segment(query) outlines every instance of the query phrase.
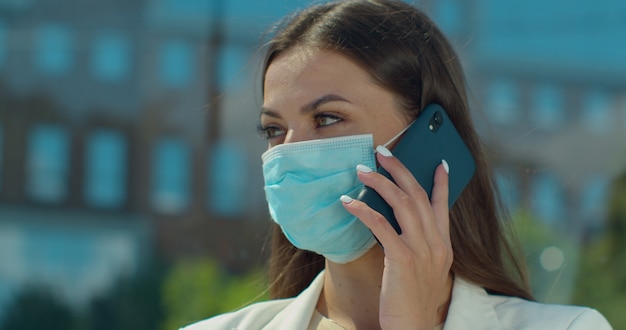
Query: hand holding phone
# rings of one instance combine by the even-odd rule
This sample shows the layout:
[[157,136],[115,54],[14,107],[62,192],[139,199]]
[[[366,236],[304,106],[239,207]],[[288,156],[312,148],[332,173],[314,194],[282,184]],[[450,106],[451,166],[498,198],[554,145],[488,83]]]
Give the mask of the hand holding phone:
[[[475,171],[475,163],[474,158],[443,108],[437,104],[430,104],[422,112],[393,149],[393,153],[408,169],[426,192],[431,197],[434,181],[435,168],[445,159],[450,166],[449,181],[449,202],[450,208],[469,182]],[[402,231],[394,215],[393,210],[376,191],[366,186],[362,190],[357,198],[367,204],[386,218],[399,235]],[[382,168],[378,168],[378,172],[393,181],[388,172]]]

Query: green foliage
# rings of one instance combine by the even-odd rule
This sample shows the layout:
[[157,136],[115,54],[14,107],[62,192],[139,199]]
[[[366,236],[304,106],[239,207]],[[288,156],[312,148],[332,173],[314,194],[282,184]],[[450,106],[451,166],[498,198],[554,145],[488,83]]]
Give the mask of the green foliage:
[[93,300],[85,324],[85,329],[94,330],[116,329],[123,330],[148,330],[157,329],[163,318],[163,307],[161,303],[160,289],[164,275],[164,266],[157,263],[130,278],[121,279],[107,296]]
[[626,304],[626,250],[623,245],[626,240],[626,174],[614,182],[611,196],[607,226],[602,235],[588,244],[581,258],[580,268],[573,303],[592,306],[600,311],[609,321],[615,329],[626,329],[626,315],[624,311]]
[[575,277],[579,251],[573,237],[557,230],[532,217],[529,213],[520,211],[513,215],[514,225],[525,254],[533,295],[540,301],[550,303],[568,303],[571,299],[571,289]]
[[[579,238],[568,234],[566,230],[557,230],[535,219],[527,213],[519,212],[514,217],[515,226],[524,248],[527,260],[533,292],[540,301],[572,304],[593,307],[604,315],[615,329],[626,329],[626,314],[624,310],[626,303],[626,250],[623,245],[626,240],[626,173],[613,183],[606,227],[597,236],[590,232],[592,228],[587,230],[586,239],[579,242]],[[564,252],[564,264],[559,270],[547,271],[541,262],[541,254],[552,245]]]
[[255,270],[243,276],[230,276],[223,272],[214,260],[207,259],[202,260],[186,261],[179,262],[170,272],[163,285],[163,301],[166,311],[166,317],[162,329],[176,329],[180,327],[211,316],[233,310],[252,302],[267,298],[265,293],[266,283],[264,273],[260,270]]

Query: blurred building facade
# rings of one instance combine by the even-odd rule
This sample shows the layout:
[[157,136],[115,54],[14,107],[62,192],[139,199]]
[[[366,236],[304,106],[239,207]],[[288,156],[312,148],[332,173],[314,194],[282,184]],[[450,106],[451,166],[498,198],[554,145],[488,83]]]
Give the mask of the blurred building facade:
[[[263,261],[261,247],[268,228],[259,159],[265,143],[254,135],[260,101],[257,60],[261,32],[277,19],[309,1],[96,0],[43,2],[32,0],[0,0],[0,266],[0,307],[23,285],[47,282],[77,305],[100,293],[118,277],[136,271],[151,253],[169,260],[187,256],[212,255],[235,271]],[[626,168],[626,30],[626,6],[619,1],[568,1],[424,0],[419,2],[453,41],[465,64],[477,124],[497,166],[502,190],[511,208],[525,208],[547,223],[581,238],[602,228],[610,180]]]

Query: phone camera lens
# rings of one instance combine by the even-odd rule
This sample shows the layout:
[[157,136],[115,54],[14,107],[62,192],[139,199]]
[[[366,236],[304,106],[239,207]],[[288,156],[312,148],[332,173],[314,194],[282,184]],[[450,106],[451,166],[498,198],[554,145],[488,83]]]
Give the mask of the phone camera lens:
[[443,120],[443,118],[440,112],[436,112],[434,116],[434,120],[436,124],[442,124]]
[[437,132],[440,127],[443,123],[443,118],[442,114],[438,111],[436,112],[435,112],[431,118],[428,126],[430,130],[434,133]]

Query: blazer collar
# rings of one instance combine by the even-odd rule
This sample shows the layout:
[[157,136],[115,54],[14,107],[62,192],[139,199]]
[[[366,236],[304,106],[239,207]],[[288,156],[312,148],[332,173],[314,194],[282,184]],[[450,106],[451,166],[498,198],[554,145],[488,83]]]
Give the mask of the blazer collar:
[[451,300],[446,321],[443,330],[472,329],[476,330],[491,329],[502,329],[490,297],[485,289],[469,282],[457,276],[455,277]]

